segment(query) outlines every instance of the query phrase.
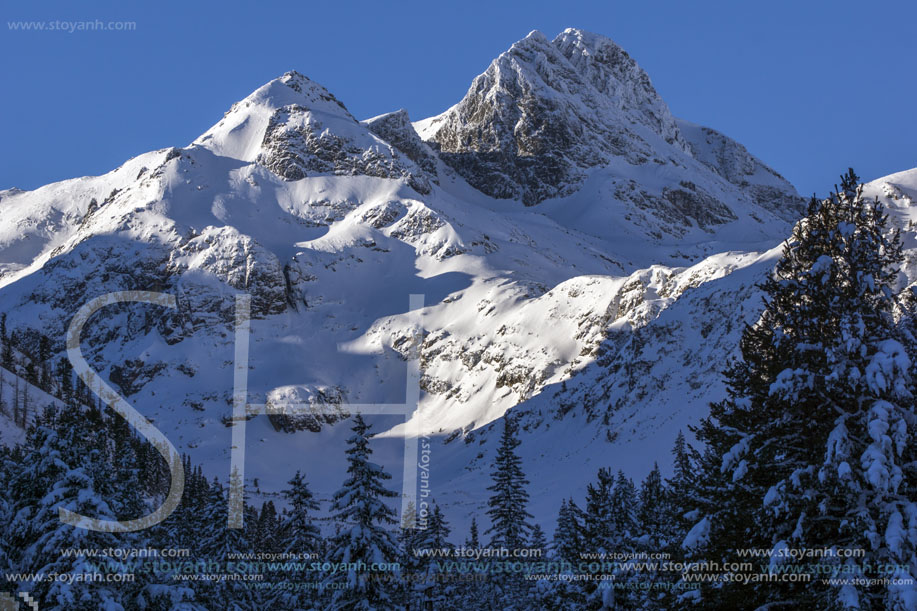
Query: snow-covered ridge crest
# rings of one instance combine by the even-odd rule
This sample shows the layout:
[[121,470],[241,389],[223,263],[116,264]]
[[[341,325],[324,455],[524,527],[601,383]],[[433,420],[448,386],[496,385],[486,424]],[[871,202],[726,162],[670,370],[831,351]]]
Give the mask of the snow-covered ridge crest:
[[235,103],[219,122],[194,141],[194,144],[207,148],[218,155],[249,162],[255,161],[260,153],[266,130],[275,113],[285,107],[305,107],[316,113],[327,115],[348,122],[357,123],[355,119],[341,102],[323,87],[297,72],[291,71],[267,83],[242,100]]

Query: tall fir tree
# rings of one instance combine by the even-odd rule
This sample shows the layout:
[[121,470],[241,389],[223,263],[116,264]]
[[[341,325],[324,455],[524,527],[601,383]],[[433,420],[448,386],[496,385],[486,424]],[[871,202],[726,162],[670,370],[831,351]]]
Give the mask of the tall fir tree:
[[671,512],[669,508],[670,495],[664,483],[658,464],[654,464],[654,467],[643,482],[639,491],[638,529],[641,545],[651,548],[656,551],[664,547],[667,542],[671,528],[670,521]]
[[530,550],[534,552],[532,556],[534,558],[540,558],[544,556],[547,550],[547,538],[539,523],[535,523],[532,529],[529,545]]
[[[448,575],[444,574],[442,566],[438,559],[430,558],[426,565],[426,578],[425,582],[417,584],[414,589],[420,594],[422,604],[432,604],[434,608],[444,608],[455,598],[456,586],[448,582]],[[438,504],[432,501],[433,508],[427,521],[427,527],[422,533],[422,548],[429,550],[437,550],[441,552],[451,547],[448,540],[451,530],[444,514]]]
[[280,537],[284,544],[284,551],[290,553],[315,553],[320,549],[321,533],[312,515],[320,510],[320,505],[309,488],[305,478],[298,470],[282,493],[289,506],[281,518]]
[[686,440],[683,432],[679,431],[672,449],[673,471],[672,477],[666,481],[669,496],[668,502],[670,533],[673,544],[680,543],[689,530],[694,524],[701,501],[697,498],[698,490],[697,481],[700,455]]
[[745,330],[740,344],[741,356],[726,372],[728,397],[712,405],[696,436],[707,445],[699,488],[705,514],[685,540],[686,546],[710,561],[736,561],[738,548],[859,549],[867,555],[853,562],[832,556],[818,560],[825,570],[853,571],[836,584],[814,579],[809,583],[731,583],[702,592],[707,608],[731,608],[781,604],[798,608],[915,609],[917,600],[913,586],[902,588],[855,577],[891,577],[860,570],[864,567],[897,565],[896,579],[917,577],[917,503],[906,495],[917,465],[904,457],[914,443],[917,418],[914,408],[912,368],[892,316],[895,267],[902,259],[898,233],[890,230],[880,202],[865,199],[852,169],[831,198],[810,201],[807,217],[796,225],[772,276],[763,283],[765,310],[757,323]]
[[558,514],[556,527],[553,539],[553,552],[561,560],[573,565],[581,560],[581,554],[584,548],[583,523],[583,517],[582,512],[571,497],[562,501]]
[[637,533],[638,520],[637,515],[638,504],[637,499],[637,490],[633,481],[624,474],[623,470],[618,470],[610,500],[612,536],[612,549],[619,550],[623,547],[630,547]]
[[488,501],[489,508],[487,513],[491,521],[491,527],[484,533],[491,535],[490,547],[504,547],[508,549],[518,549],[526,546],[527,534],[531,529],[530,520],[533,516],[526,510],[529,498],[527,487],[529,483],[523,471],[521,458],[516,454],[516,449],[521,443],[518,437],[518,426],[516,418],[508,414],[504,419],[504,427],[493,465],[492,478],[492,485],[487,488],[492,494]]
[[472,519],[469,530],[469,535],[465,543],[465,548],[475,549],[480,548],[479,529],[475,515]]
[[396,564],[399,558],[398,545],[387,527],[398,523],[395,511],[385,503],[385,499],[398,497],[397,493],[386,488],[384,482],[392,478],[381,466],[370,462],[372,451],[370,444],[373,434],[361,415],[357,414],[354,418],[351,437],[347,441],[348,476],[341,489],[334,494],[331,509],[341,530],[330,540],[330,557],[333,562],[346,563],[355,566],[351,570],[330,574],[328,582],[346,582],[347,589],[335,589],[331,603],[331,609],[384,609],[395,608],[397,589],[394,579],[399,575],[396,570],[387,575],[371,572],[373,563]]
[[424,535],[424,543],[427,548],[434,549],[443,549],[449,546],[448,538],[451,532],[450,528],[444,514],[439,506],[434,499],[432,503],[433,507]]
[[[200,518],[196,520],[199,531],[193,536],[200,541],[198,548],[203,559],[218,566],[232,558],[234,554],[244,553],[252,548],[244,528],[228,528],[228,512],[232,510],[228,496],[228,492],[221,484],[215,477],[209,487],[208,493],[201,506]],[[211,608],[218,608],[230,611],[240,611],[258,607],[257,595],[258,591],[249,587],[242,581],[211,582],[201,588],[201,596]],[[258,518],[249,512],[244,517],[250,523]],[[230,475],[230,486],[234,479],[240,479],[235,472]],[[240,510],[245,511],[244,503]]]
[[614,477],[610,469],[603,467],[598,470],[596,482],[587,485],[586,503],[583,518],[583,526],[584,536],[581,542],[584,546],[584,551],[595,553],[611,551],[615,525],[613,520],[612,493],[614,486]]

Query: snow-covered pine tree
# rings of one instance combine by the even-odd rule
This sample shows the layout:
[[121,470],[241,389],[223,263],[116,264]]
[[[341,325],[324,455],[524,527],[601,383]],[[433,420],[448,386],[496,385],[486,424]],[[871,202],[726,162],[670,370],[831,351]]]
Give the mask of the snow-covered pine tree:
[[553,538],[553,551],[557,558],[574,565],[581,560],[580,554],[583,550],[583,535],[582,512],[571,498],[562,501],[558,514],[556,527]]
[[623,470],[618,470],[610,500],[612,532],[612,545],[614,549],[631,546],[637,532],[637,510],[638,506],[637,497],[637,490],[633,481],[624,474]]
[[[251,549],[251,544],[245,536],[245,529],[237,528],[228,528],[228,512],[230,508],[228,500],[228,492],[215,477],[209,487],[209,493],[204,502],[201,511],[197,536],[200,542],[198,547],[203,561],[221,566],[232,558],[232,554],[245,553]],[[199,590],[199,594],[209,608],[217,608],[229,611],[240,611],[259,607],[257,597],[259,592],[241,581],[210,582]],[[233,471],[230,480],[238,480],[235,485],[241,485],[239,476]]]
[[530,549],[536,551],[532,558],[539,558],[546,554],[548,545],[545,533],[539,524],[535,523],[532,529],[529,545]]
[[[484,534],[490,536],[489,547],[516,550],[526,547],[528,534],[531,529],[530,520],[532,516],[527,509],[529,497],[527,489],[528,482],[522,467],[522,460],[515,451],[521,443],[518,437],[518,420],[513,414],[507,414],[503,421],[503,429],[491,472],[492,483],[487,489],[492,493],[488,500],[488,514],[491,524]],[[504,573],[490,576],[488,586],[488,604],[497,605],[504,609],[524,608],[526,604],[526,591],[530,583],[525,582],[523,575]]]
[[282,551],[279,547],[279,540],[278,536],[279,524],[279,518],[274,504],[272,500],[268,500],[262,504],[261,510],[254,523],[253,532],[257,539],[254,541],[255,549],[275,553]]
[[386,575],[369,572],[373,563],[397,563],[399,556],[398,547],[387,527],[398,523],[396,512],[385,503],[384,499],[398,497],[397,493],[384,487],[384,482],[392,477],[380,466],[369,461],[372,453],[369,443],[373,435],[361,415],[356,414],[352,428],[353,434],[347,441],[348,476],[341,489],[334,494],[331,510],[341,530],[329,541],[331,562],[353,563],[354,569],[331,574],[327,577],[329,582],[347,582],[348,588],[334,590],[330,609],[388,609],[394,607],[397,572]]
[[475,515],[472,519],[469,531],[469,535],[465,543],[465,548],[476,549],[480,547],[479,534],[479,529]]
[[401,556],[401,576],[402,580],[399,594],[402,602],[407,603],[412,597],[416,581],[425,570],[429,559],[416,554],[423,546],[424,531],[419,528],[416,505],[413,501],[409,501],[401,517],[398,538],[398,543]]
[[525,547],[527,535],[531,528],[529,521],[533,516],[527,511],[529,495],[526,487],[529,483],[523,471],[521,458],[516,454],[516,449],[521,443],[517,436],[518,425],[515,417],[507,414],[504,418],[504,426],[496,456],[493,464],[492,483],[487,489],[493,493],[488,501],[489,508],[487,513],[491,521],[491,527],[484,533],[491,535],[490,546],[517,549]]
[[668,500],[670,535],[673,543],[680,543],[689,530],[696,522],[697,512],[700,502],[696,497],[698,488],[697,483],[698,472],[699,454],[686,440],[683,432],[679,431],[672,449],[673,471],[673,476],[665,481],[669,496]]
[[665,545],[671,528],[669,521],[671,513],[668,506],[670,495],[663,481],[658,464],[654,464],[653,468],[642,483],[639,493],[639,507],[637,515],[639,539],[640,545],[654,551],[658,551]]
[[424,533],[424,542],[425,546],[431,549],[442,549],[449,546],[448,538],[451,532],[450,528],[444,514],[434,498],[432,502],[433,508],[429,518],[427,527]]
[[[894,266],[902,260],[898,233],[890,231],[880,202],[866,200],[851,169],[831,198],[811,201],[806,218],[796,225],[772,276],[761,286],[766,294],[765,309],[759,321],[744,332],[740,346],[742,358],[726,371],[728,397],[712,407],[696,434],[706,445],[700,494],[705,498],[705,516],[686,537],[685,545],[709,561],[736,561],[736,548],[859,549],[866,555],[855,560],[828,557],[814,561],[845,572],[839,577],[886,577],[909,580],[917,576],[917,503],[905,493],[917,465],[902,458],[914,442],[915,418],[912,367],[892,318]],[[725,584],[702,593],[706,608],[747,608],[773,603],[796,608],[917,609],[916,586],[893,586],[874,581],[828,583],[815,577],[808,583]],[[893,575],[859,574],[857,567],[900,566]]]
[[[596,481],[587,485],[585,507],[581,512],[572,499],[567,502],[565,531],[566,544],[569,548],[567,560],[576,567],[589,556],[595,559],[599,555],[617,551],[620,546],[622,514],[632,515],[635,507],[616,511],[615,502],[615,476],[609,468],[603,467],[597,471]],[[566,599],[579,601],[583,608],[596,609],[603,608],[603,592],[599,590],[600,581],[578,581],[567,585],[562,589]],[[597,563],[592,571],[595,576],[603,573]],[[575,536],[577,529],[581,532],[579,536]],[[622,495],[618,502],[624,500]],[[636,505],[635,497],[632,502]],[[621,492],[626,492],[626,487]]]
[[[6,492],[13,501],[13,520],[5,526],[4,536],[14,554],[10,561],[20,573],[94,574],[98,572],[92,558],[62,555],[61,550],[73,548],[98,548],[119,547],[115,535],[77,528],[60,521],[59,509],[63,507],[80,514],[112,520],[116,514],[106,501],[111,495],[112,482],[102,477],[101,452],[87,445],[78,433],[81,422],[71,414],[58,414],[51,409],[29,429],[25,446],[22,450],[19,466],[12,475]],[[105,584],[82,581],[70,583],[27,580],[10,587],[30,593],[39,603],[41,608],[65,610],[76,609],[117,608],[122,603],[120,591]]]
[[584,535],[581,541],[585,552],[598,553],[611,551],[611,544],[614,532],[614,527],[612,511],[612,493],[614,485],[614,477],[610,469],[603,467],[598,470],[596,482],[587,485],[586,501],[583,519],[583,531]]
[[[454,599],[457,588],[442,578],[441,558],[430,558],[425,564],[426,578],[424,582],[416,584],[415,590],[425,604],[432,604],[434,608],[446,608],[447,604]],[[421,532],[421,543],[419,547],[428,550],[445,550],[451,547],[448,541],[451,530],[445,517],[439,505],[433,499],[432,504],[433,508],[427,522],[427,528]]]
[[[898,314],[898,329],[902,336],[912,365],[917,365],[917,285],[912,285],[905,290],[901,292],[899,303],[900,308]],[[917,475],[914,468],[905,470],[902,484],[901,493],[905,498],[917,499]],[[904,465],[917,465],[917,443],[908,443],[901,453],[900,462]]]
[[319,528],[313,520],[313,512],[320,511],[320,505],[309,488],[305,477],[298,470],[282,493],[289,506],[281,518],[280,533],[280,539],[284,545],[284,551],[290,553],[316,553],[320,546],[321,533]]

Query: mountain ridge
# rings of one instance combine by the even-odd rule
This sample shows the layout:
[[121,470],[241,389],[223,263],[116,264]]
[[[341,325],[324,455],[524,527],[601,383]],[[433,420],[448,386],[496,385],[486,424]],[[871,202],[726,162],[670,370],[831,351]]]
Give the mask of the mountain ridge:
[[[235,295],[253,296],[250,399],[296,396],[331,402],[404,402],[404,363],[417,334],[407,295],[422,293],[422,397],[414,423],[442,441],[443,474],[470,478],[468,491],[478,490],[487,453],[488,426],[519,406],[534,437],[565,428],[562,445],[576,443],[575,418],[587,449],[556,448],[558,461],[564,452],[611,455],[640,441],[654,422],[669,430],[690,423],[705,400],[716,394],[715,359],[724,357],[735,332],[715,326],[737,302],[753,303],[750,277],[765,273],[777,245],[786,238],[802,202],[793,187],[739,144],[717,132],[674,118],[640,67],[609,39],[570,29],[553,40],[534,33],[503,54],[471,85],[469,105],[497,122],[480,134],[457,105],[446,111],[467,164],[451,163],[426,120],[413,123],[405,109],[359,121],[326,89],[294,71],[272,80],[232,106],[221,119],[188,146],[144,153],[103,176],[62,181],[31,191],[0,190],[0,308],[9,313],[9,327],[50,336],[56,357],[63,356],[63,335],[76,309],[93,297],[115,290],[152,290],[174,294],[178,308],[167,313],[136,305],[114,308],[85,327],[84,352],[103,375],[123,379],[132,403],[187,451],[217,473],[228,452]],[[340,441],[338,427],[308,417],[300,423],[258,417],[250,422],[251,454],[263,465],[276,453],[320,460]],[[698,361],[697,380],[677,382],[683,406],[664,411],[676,361],[652,364],[663,352]],[[547,155],[545,163],[515,160],[515,123],[525,115],[532,140],[526,156]],[[511,148],[475,162],[475,145],[496,134]],[[399,420],[380,418],[381,440],[393,441],[410,428]],[[546,118],[533,116],[547,98],[554,131],[538,132]],[[910,197],[909,175],[897,179],[888,196]],[[290,475],[279,466],[261,479],[279,482]],[[599,143],[589,125],[623,140]],[[485,182],[467,180],[467,168],[479,167]],[[609,426],[636,430],[609,440]],[[564,90],[576,103],[557,101]],[[580,485],[550,477],[556,486]]]

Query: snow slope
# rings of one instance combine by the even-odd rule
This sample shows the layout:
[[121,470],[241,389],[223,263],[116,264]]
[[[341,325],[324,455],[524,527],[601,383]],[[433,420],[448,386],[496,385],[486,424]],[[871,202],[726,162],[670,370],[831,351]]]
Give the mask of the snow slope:
[[[215,475],[228,473],[233,362],[234,296],[252,295],[249,397],[256,404],[293,396],[322,403],[405,401],[405,360],[417,336],[408,296],[422,293],[421,402],[409,425],[434,436],[436,499],[447,505],[480,504],[490,457],[490,426],[511,408],[526,413],[526,463],[541,474],[532,492],[546,527],[561,496],[581,488],[601,464],[615,464],[640,477],[656,456],[663,461],[678,429],[698,419],[721,390],[717,374],[745,322],[757,316],[756,282],[770,269],[803,201],[788,183],[738,144],[719,133],[674,118],[638,65],[609,39],[569,29],[551,41],[536,31],[495,60],[460,103],[442,115],[413,124],[404,110],[359,122],[327,89],[292,71],[257,89],[190,145],[142,154],[104,176],[73,179],[30,191],[0,190],[0,304],[12,329],[33,329],[50,336],[60,357],[67,326],[76,310],[93,297],[117,290],[152,290],[176,295],[177,309],[140,305],[112,306],[88,321],[82,346],[91,364],[119,385],[127,400]],[[320,419],[255,418],[248,423],[248,476],[278,490],[297,468],[309,472],[321,497],[336,488],[343,472],[344,428]],[[376,417],[380,460],[399,476],[403,417]],[[888,194],[904,219],[915,190],[910,174],[895,178]]]

